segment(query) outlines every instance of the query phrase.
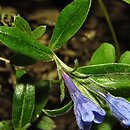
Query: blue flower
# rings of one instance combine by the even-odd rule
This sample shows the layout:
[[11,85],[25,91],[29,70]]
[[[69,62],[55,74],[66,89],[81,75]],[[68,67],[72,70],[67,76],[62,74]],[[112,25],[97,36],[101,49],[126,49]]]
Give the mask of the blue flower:
[[127,127],[130,126],[130,102],[129,102],[124,99],[119,97],[115,97],[108,93],[109,94],[104,95],[106,96],[106,101],[110,107],[114,115],[121,123],[122,124]]
[[106,112],[102,109],[99,107],[93,102],[88,98],[83,95],[82,94],[75,85],[71,78],[70,78],[64,71],[62,75],[66,85],[70,93],[72,99],[74,103],[74,112],[76,116],[77,123],[80,130],[90,130],[91,126],[93,122],[98,123],[102,123],[104,119],[104,117],[106,114]]

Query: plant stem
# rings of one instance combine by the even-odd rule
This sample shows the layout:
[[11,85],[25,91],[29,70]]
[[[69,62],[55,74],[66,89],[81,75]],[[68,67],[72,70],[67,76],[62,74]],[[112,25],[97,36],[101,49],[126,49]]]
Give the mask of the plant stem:
[[60,88],[61,92],[60,96],[61,102],[62,102],[65,96],[65,90],[64,83],[62,79],[62,70],[61,65],[60,67],[57,57],[55,60],[57,67],[58,76],[60,81],[61,81],[60,84]]
[[[54,59],[56,63],[57,66],[61,67],[61,70],[65,71],[67,73],[74,75],[76,77],[83,78],[87,78],[90,76],[88,75],[82,74],[75,71],[75,68],[72,68],[68,66],[55,55],[57,54],[54,54]],[[76,67],[76,69],[77,69],[77,68]]]
[[54,54],[54,59],[56,63],[58,69],[58,66],[62,68],[61,69],[67,73],[71,73],[73,69],[72,68],[68,66],[55,55]]
[[5,62],[6,64],[10,64],[10,61],[9,60],[2,57],[0,57],[0,60]]
[[117,59],[119,59],[120,55],[120,50],[117,38],[113,27],[108,13],[105,5],[102,0],[98,0],[99,3],[103,11],[107,22],[112,35],[114,41],[114,45],[116,49],[117,55]]

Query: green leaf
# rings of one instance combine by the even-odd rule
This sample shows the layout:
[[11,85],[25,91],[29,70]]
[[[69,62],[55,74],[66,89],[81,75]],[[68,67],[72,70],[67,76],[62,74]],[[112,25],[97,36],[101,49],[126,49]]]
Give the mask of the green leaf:
[[122,0],[125,2],[129,4],[130,4],[130,0]]
[[129,90],[130,92],[130,73],[127,74],[127,71],[125,75],[125,73],[123,74],[113,74],[107,75],[107,74],[103,76],[92,76],[91,79],[97,84],[102,86],[106,89],[112,94],[118,96],[124,97],[126,98],[130,97]]
[[130,65],[121,63],[108,63],[110,64],[93,65],[89,66],[79,67],[75,73],[73,74],[76,76],[80,77],[84,77],[84,78],[88,76],[91,82],[95,83],[103,87],[113,94],[118,96],[129,97],[130,85]]
[[122,54],[119,60],[119,63],[123,63],[130,64],[130,51],[126,51],[126,52]]
[[34,64],[34,63],[37,61],[32,58],[18,53],[17,53],[13,55],[10,60],[10,63],[17,66],[26,66]]
[[19,16],[15,16],[14,25],[15,27],[20,29],[20,30],[25,32],[29,34],[31,34],[32,30],[31,32],[31,28],[29,24],[26,20]]
[[85,77],[86,76],[96,75],[99,76],[97,75],[112,74],[122,74],[126,72],[130,72],[130,65],[122,63],[109,63],[105,64],[93,65],[78,67],[77,70],[73,73],[76,74],[78,76],[76,73],[77,71],[80,77],[80,75],[81,75]]
[[60,92],[61,92],[60,96],[60,100],[63,101],[65,97],[65,88],[63,80],[62,80],[60,84]]
[[13,126],[11,120],[4,120],[6,121],[1,121],[0,124],[0,130],[13,130]]
[[49,48],[44,45],[43,45],[37,41],[27,34],[23,32],[17,28],[11,27],[0,26],[0,41],[8,47],[17,52],[23,55],[25,55],[37,60],[41,60],[46,61],[52,60],[53,53]]
[[12,119],[15,130],[18,130],[24,128],[22,127],[26,127],[29,126],[31,119],[34,109],[35,101],[35,86],[31,83],[32,81],[31,82],[30,78],[28,82],[29,75],[28,77],[26,73],[25,75],[22,76],[20,81],[19,82],[16,86],[13,97],[13,102],[12,115]]
[[115,61],[115,47],[114,49],[113,45],[106,43],[103,44],[96,50],[91,58],[90,63],[88,64],[92,65],[99,64],[110,63],[114,63]]
[[61,108],[52,110],[43,109],[43,112],[48,116],[52,117],[56,117],[62,115],[66,113],[71,109],[73,105],[72,101],[71,100],[68,104]]
[[36,39],[40,38],[41,37],[42,37],[46,30],[46,26],[40,26],[38,27],[32,31],[32,36]]
[[51,90],[50,85],[50,84],[49,80],[43,80],[39,81],[36,85],[36,89],[35,87],[36,91],[36,92],[35,96],[36,94],[35,98],[36,96],[35,101],[35,106],[32,118],[32,120],[34,120],[39,117],[39,116],[42,112],[42,110],[45,106],[47,103],[50,92],[50,88]]
[[26,74],[26,71],[21,69],[17,69],[19,70],[16,70],[16,75],[17,83],[23,75]]
[[79,30],[86,18],[90,8],[91,2],[91,0],[73,0],[75,1],[68,5],[67,5],[60,14],[56,23],[56,25],[52,36],[51,39],[49,47],[53,50],[55,50],[59,48],[64,44]]
[[55,123],[50,117],[44,116],[40,121],[39,123],[38,121],[37,128],[39,128],[41,130],[54,130],[55,126],[56,127]]

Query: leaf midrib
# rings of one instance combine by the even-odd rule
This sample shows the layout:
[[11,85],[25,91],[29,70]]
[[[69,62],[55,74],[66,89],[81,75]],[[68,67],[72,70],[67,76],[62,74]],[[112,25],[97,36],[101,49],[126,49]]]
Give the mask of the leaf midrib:
[[23,94],[23,100],[22,105],[22,109],[19,122],[19,126],[18,127],[19,129],[22,128],[22,123],[24,112],[25,104],[26,92],[26,87],[24,87]]
[[[49,55],[50,54],[47,54],[47,53],[43,51],[39,48],[35,46],[32,46],[29,42],[28,44],[28,45],[25,44],[23,44],[27,46],[29,45],[29,47],[31,47],[31,48],[36,50],[43,54],[43,55],[48,55],[48,56],[52,61],[52,57],[51,56],[49,56],[53,54],[53,53]],[[8,36],[7,35],[10,37],[14,37],[12,38],[17,39],[15,38],[19,39],[18,38],[8,34],[2,33],[2,35]],[[48,47],[47,49],[50,51],[51,51]],[[40,44],[42,43],[38,43],[36,44]],[[45,47],[46,47],[46,46],[45,45]],[[49,60],[49,59],[48,58],[48,60]]]
[[57,39],[53,44],[51,47],[53,49],[57,49],[55,48],[54,48],[57,43],[66,29],[71,22],[77,15],[82,9],[85,5],[86,6],[84,3],[83,6],[77,11],[78,12],[74,14],[72,18],[71,18],[69,22],[67,22],[67,23],[62,31]]

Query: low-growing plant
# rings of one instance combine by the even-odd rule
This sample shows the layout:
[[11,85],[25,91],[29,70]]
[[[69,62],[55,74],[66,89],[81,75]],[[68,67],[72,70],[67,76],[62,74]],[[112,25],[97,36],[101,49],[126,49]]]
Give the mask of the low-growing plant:
[[[128,51],[121,55],[118,61],[116,61],[116,53],[117,51],[113,45],[109,43],[103,43],[94,53],[89,62],[87,66],[79,66],[77,60],[75,60],[75,66],[72,68],[67,65],[56,55],[55,51],[65,44],[80,28],[84,22],[87,16],[90,9],[91,4],[91,0],[73,0],[75,1],[66,6],[60,14],[58,18],[52,35],[48,46],[42,44],[37,40],[42,36],[43,36],[46,30],[46,26],[40,26],[33,30],[31,28],[28,22],[24,19],[18,15],[10,16],[6,16],[13,18],[10,24],[3,22],[4,25],[0,25],[0,41],[5,45],[16,52],[14,56],[7,62],[13,65],[16,69],[16,78],[17,80],[13,96],[12,115],[12,119],[5,121],[0,121],[0,130],[26,130],[36,121],[36,127],[42,130],[52,130],[55,125],[53,121],[48,117],[54,117],[59,116],[69,111],[73,106],[76,118],[77,124],[80,130],[87,130],[91,129],[93,123],[100,124],[102,125],[95,126],[97,130],[101,130],[101,127],[105,127],[105,130],[110,130],[116,121],[112,116],[113,115],[119,120],[122,125],[127,127],[130,126],[130,102],[128,101],[130,97],[129,90],[130,92],[130,52]],[[24,66],[31,65],[37,61],[41,61],[46,62],[53,61],[56,63],[58,75],[58,80],[41,80],[38,82],[34,82],[33,78],[24,70]],[[68,104],[63,107],[58,109],[50,110],[46,109],[45,106],[47,103],[51,88],[53,86],[52,82],[58,83],[60,87],[61,93],[61,102],[65,97],[65,90],[64,82],[68,89],[72,100]],[[43,113],[41,112],[45,113],[39,121],[39,116]],[[2,20],[2,14],[1,17]]]

